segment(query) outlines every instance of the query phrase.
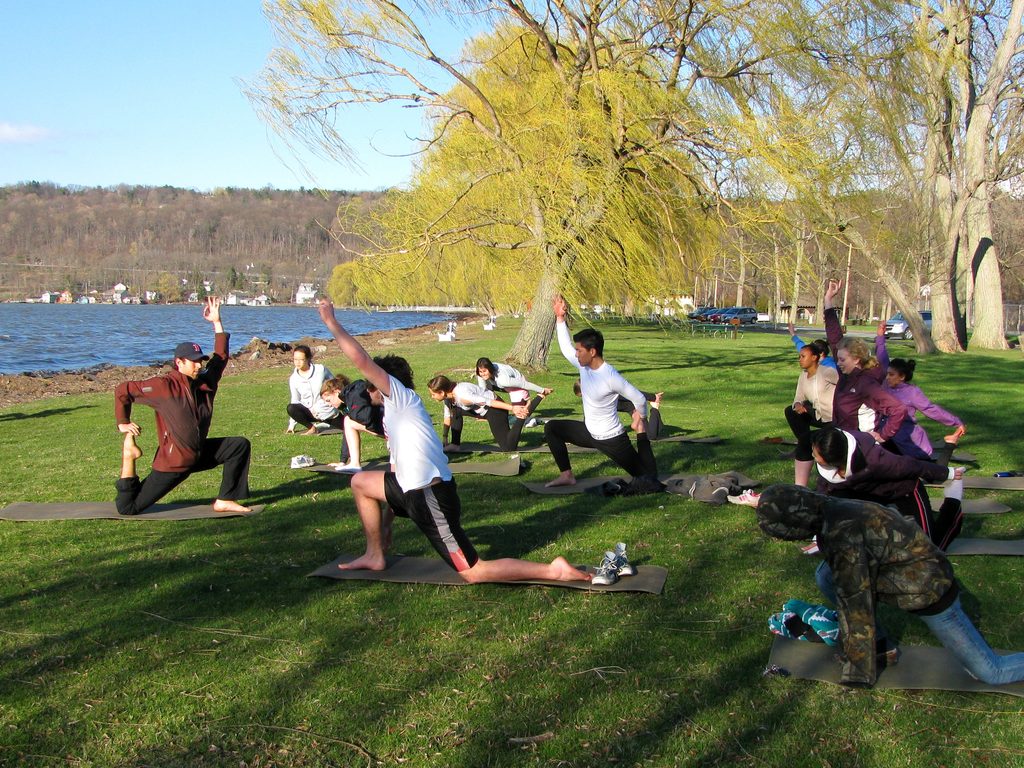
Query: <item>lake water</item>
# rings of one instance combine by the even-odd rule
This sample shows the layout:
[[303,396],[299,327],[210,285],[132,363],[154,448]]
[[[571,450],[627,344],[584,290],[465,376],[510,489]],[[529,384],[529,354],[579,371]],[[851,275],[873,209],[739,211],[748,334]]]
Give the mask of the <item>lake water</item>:
[[[176,344],[182,341],[196,341],[207,352],[212,351],[213,334],[211,324],[203,319],[201,305],[55,305],[0,303],[0,373],[77,370],[102,365],[144,365],[168,361]],[[274,342],[292,342],[305,336],[330,337],[314,306],[287,306],[257,307],[222,306],[222,323],[231,336],[231,351],[236,351],[255,337]],[[429,312],[368,312],[353,310],[337,310],[339,321],[353,334],[408,328],[446,320],[450,316]]]

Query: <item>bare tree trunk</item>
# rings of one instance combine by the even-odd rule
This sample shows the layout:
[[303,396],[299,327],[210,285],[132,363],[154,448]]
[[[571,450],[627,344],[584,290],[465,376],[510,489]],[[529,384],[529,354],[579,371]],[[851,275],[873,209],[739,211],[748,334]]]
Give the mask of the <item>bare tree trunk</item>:
[[979,189],[968,208],[966,216],[966,227],[969,250],[972,256],[974,324],[974,330],[970,340],[970,348],[997,349],[1007,349],[1003,308],[1003,294],[996,247],[992,239],[991,213],[986,183],[985,190]]
[[558,293],[560,281],[551,270],[546,270],[539,281],[529,310],[517,336],[506,358],[509,363],[515,366],[537,369],[546,367],[555,325],[555,319],[551,303]]

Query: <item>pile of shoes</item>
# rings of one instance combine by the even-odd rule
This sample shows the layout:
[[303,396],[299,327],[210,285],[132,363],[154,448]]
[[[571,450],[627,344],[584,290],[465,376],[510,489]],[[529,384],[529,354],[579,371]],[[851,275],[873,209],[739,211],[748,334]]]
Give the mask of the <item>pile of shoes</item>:
[[291,469],[299,469],[314,466],[317,462],[313,457],[306,455],[293,456],[291,460]]
[[591,583],[595,585],[608,586],[615,584],[620,578],[636,575],[638,569],[630,563],[626,554],[626,544],[620,542],[615,547],[614,551],[606,551],[604,558],[592,578]]

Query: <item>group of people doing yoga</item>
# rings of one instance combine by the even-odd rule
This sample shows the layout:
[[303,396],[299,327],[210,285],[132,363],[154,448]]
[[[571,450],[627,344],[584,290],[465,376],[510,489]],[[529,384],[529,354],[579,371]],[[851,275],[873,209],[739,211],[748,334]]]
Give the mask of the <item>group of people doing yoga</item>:
[[[886,603],[919,616],[933,634],[974,677],[992,685],[1024,680],[1024,653],[1001,655],[994,652],[961,608],[954,572],[945,552],[962,526],[963,468],[948,468],[952,452],[966,429],[961,419],[930,401],[912,381],[915,361],[888,357],[883,323],[878,325],[873,356],[865,340],[844,335],[834,303],[842,281],[831,280],[824,295],[826,338],[805,344],[789,326],[801,367],[793,403],[785,408],[784,414],[796,439],[794,486],[777,485],[752,498],[760,528],[768,535],[785,540],[814,540],[823,559],[816,571],[816,581],[823,596],[838,608],[843,664],[841,682],[856,686],[872,686],[892,644],[875,616],[878,603]],[[954,428],[939,451],[934,451],[923,428],[915,420],[918,412]],[[933,511],[924,483],[944,484],[944,500],[938,511]],[[808,489],[812,468],[817,470],[816,493]]]
[[[962,470],[900,450],[896,436],[903,433],[924,453],[929,447],[915,432],[908,404],[931,416],[939,413],[915,387],[901,399],[896,393],[911,387],[913,367],[890,360],[890,375],[853,339],[843,336],[832,302],[841,284],[832,280],[826,292],[826,328],[837,366],[832,375],[819,342],[800,347],[801,381],[786,415],[797,438],[796,486],[771,486],[755,500],[758,523],[767,535],[790,540],[816,538],[823,559],[816,576],[824,596],[837,605],[843,642],[843,683],[873,685],[877,674],[876,653],[886,639],[875,618],[876,603],[889,603],[918,615],[975,677],[994,684],[1024,679],[1024,653],[1001,656],[993,652],[964,613],[950,563],[942,551],[959,529]],[[412,519],[441,557],[467,582],[534,580],[590,581],[590,576],[558,556],[548,564],[510,558],[482,560],[461,525],[461,505],[442,442],[422,401],[414,390],[411,367],[399,356],[372,357],[338,322],[331,302],[321,301],[318,312],[339,348],[364,378],[351,382],[314,363],[308,349],[294,350],[300,409],[289,407],[289,418],[308,430],[320,423],[342,426],[353,464],[359,464],[358,438],[364,431],[387,438],[391,469],[357,472],[350,483],[366,541],[363,555],[339,568],[383,570],[395,515]],[[224,465],[224,476],[214,509],[220,512],[248,512],[238,501],[248,496],[249,441],[242,437],[208,438],[217,386],[228,360],[228,338],[220,319],[220,299],[209,298],[202,312],[216,332],[212,356],[190,341],[177,346],[171,373],[117,386],[114,409],[124,441],[116,504],[128,516],[145,510],[191,474]],[[628,472],[642,493],[660,488],[648,431],[649,399],[604,360],[604,338],[589,327],[570,337],[565,300],[555,299],[556,337],[562,355],[578,370],[584,420],[547,420],[544,433],[560,473],[549,485],[575,484],[567,444],[595,447]],[[434,399],[444,401],[449,418],[459,409],[487,420],[500,444],[518,438],[522,425],[549,390],[532,385],[515,370],[484,358],[478,361],[476,385],[435,376],[429,388]],[[130,417],[136,402],[155,409],[158,447],[150,475],[141,482],[136,473],[138,425]],[[946,500],[936,519],[932,517],[922,481],[946,482]],[[635,448],[617,414],[625,407],[637,440]],[[818,467],[817,493],[805,488],[812,465]],[[319,380],[321,399],[337,413],[328,413],[311,396]],[[946,442],[954,445],[964,426],[957,419],[957,430]],[[494,391],[507,392],[511,403],[504,403]]]

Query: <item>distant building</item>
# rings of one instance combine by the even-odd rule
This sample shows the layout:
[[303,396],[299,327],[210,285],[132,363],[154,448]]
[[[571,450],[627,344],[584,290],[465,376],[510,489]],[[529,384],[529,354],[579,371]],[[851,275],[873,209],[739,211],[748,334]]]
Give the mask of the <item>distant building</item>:
[[294,300],[296,304],[304,304],[313,302],[316,298],[317,293],[313,283],[300,283],[295,295],[295,299]]

